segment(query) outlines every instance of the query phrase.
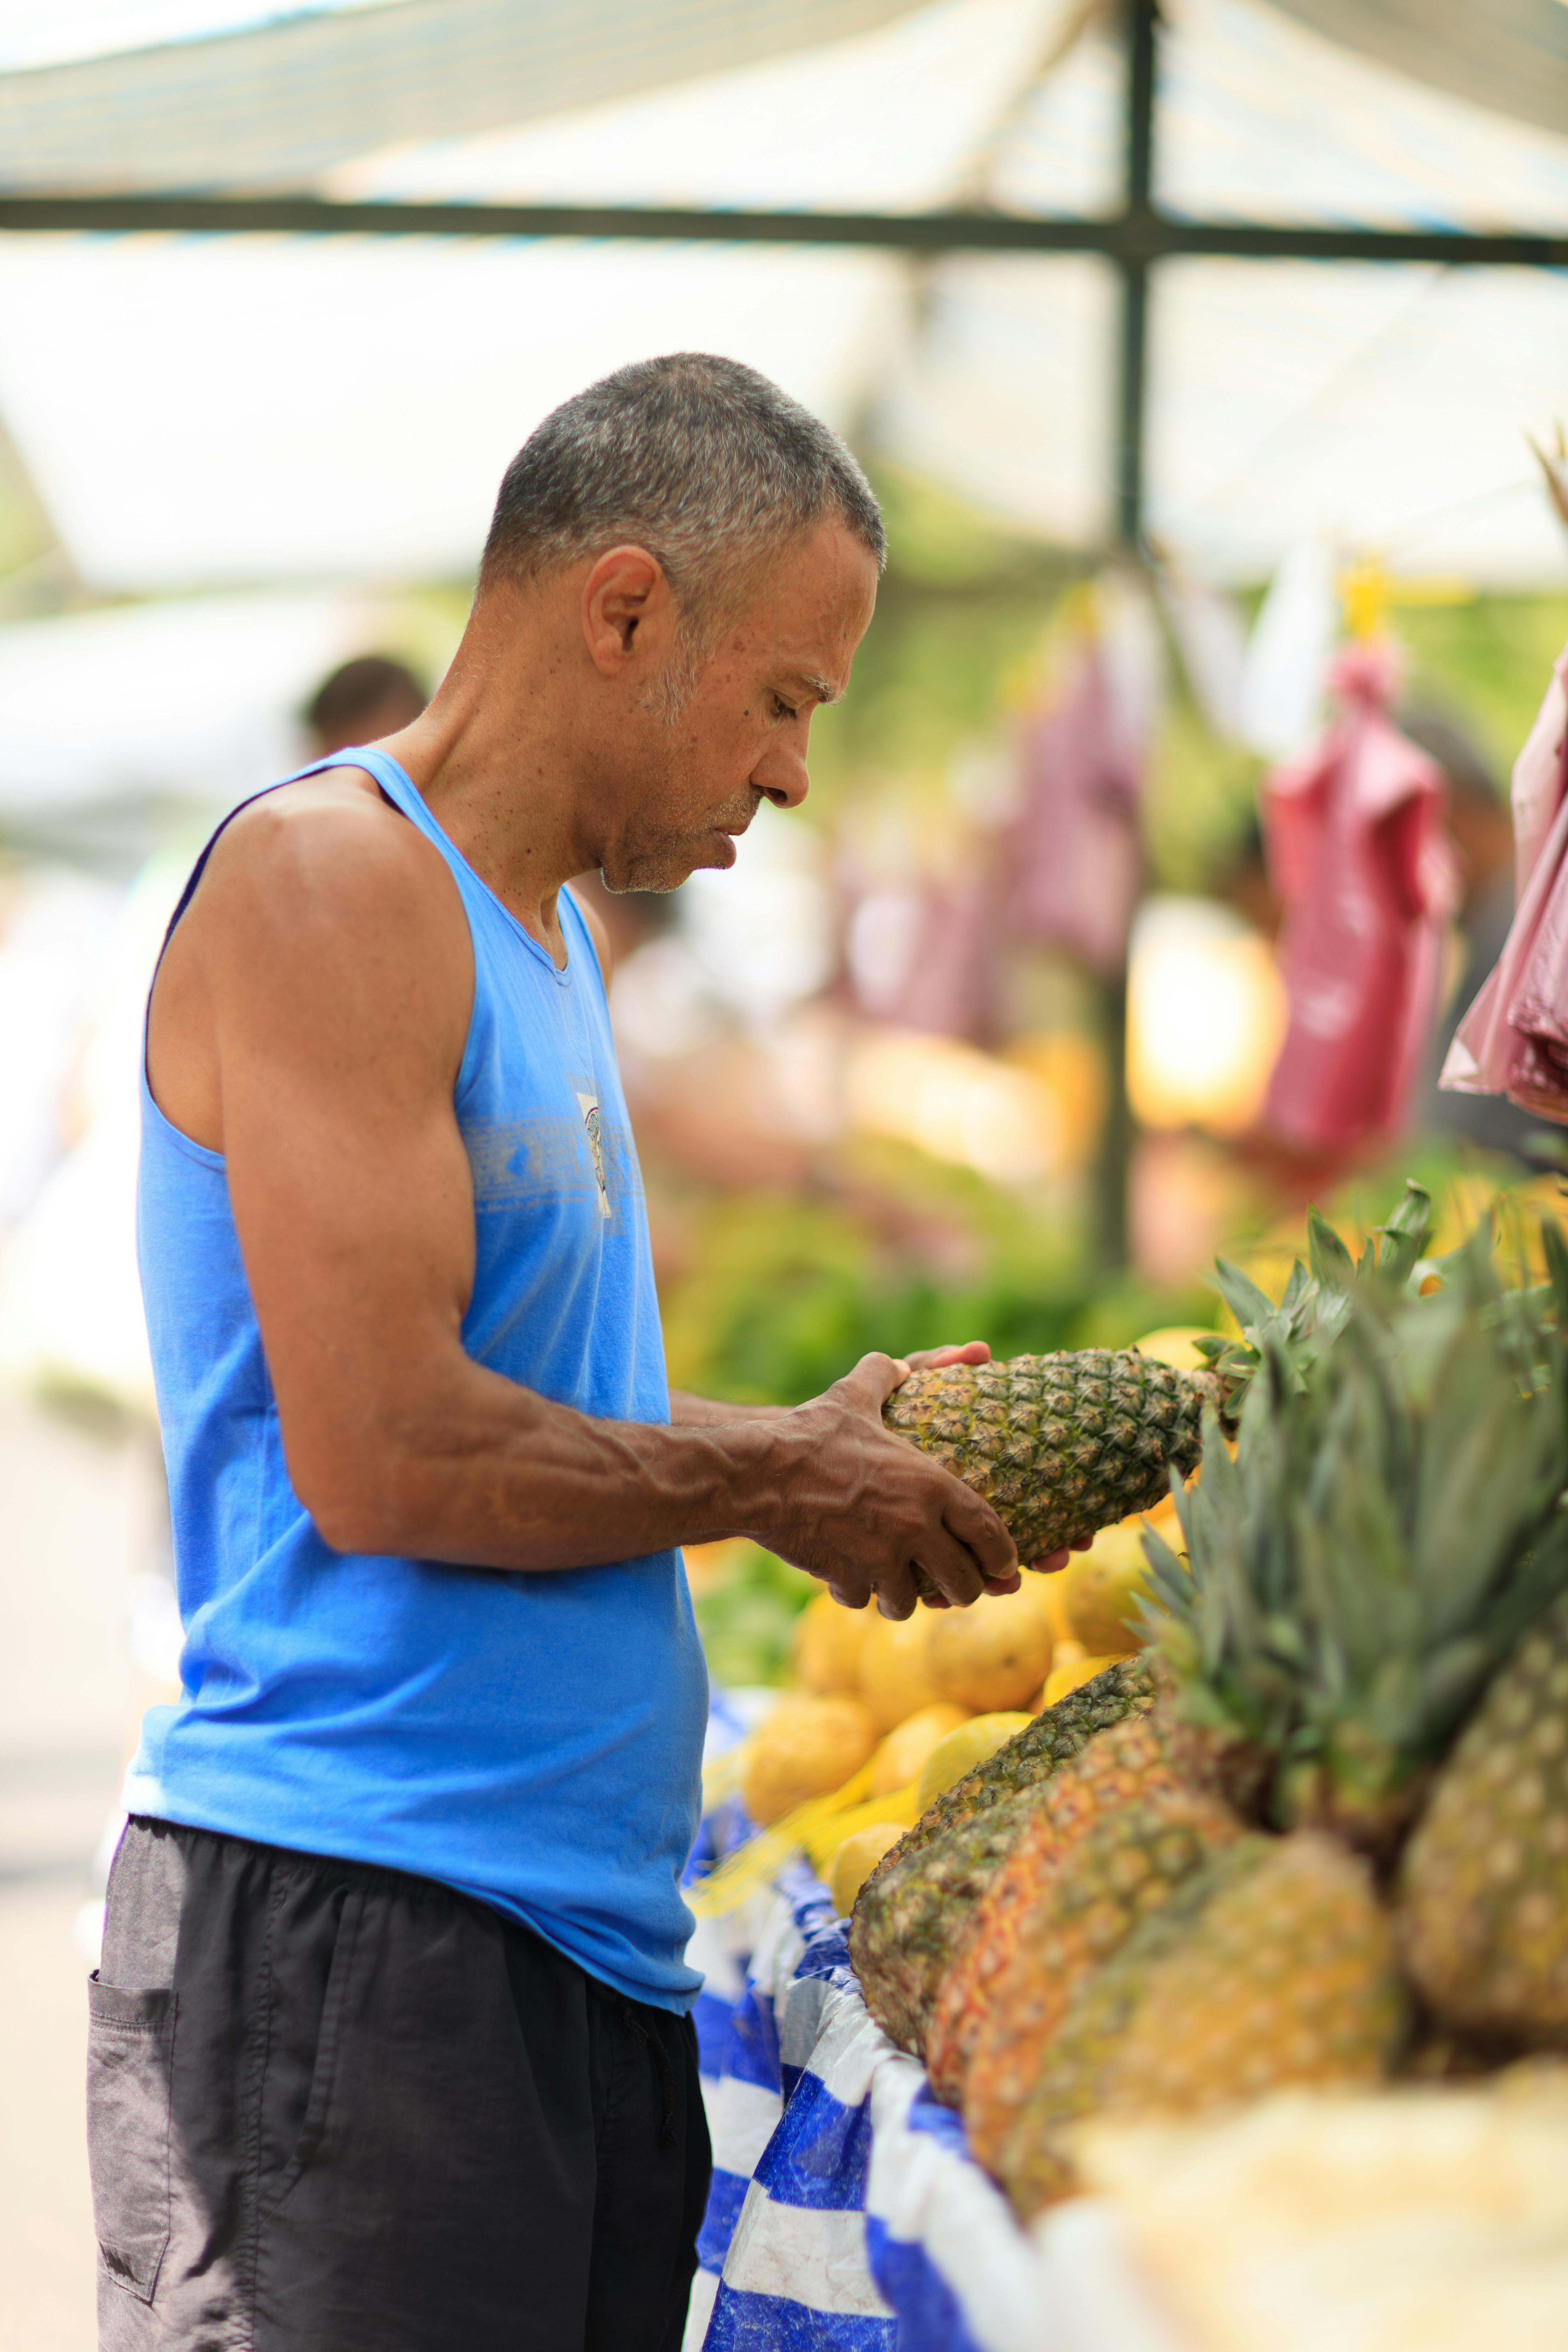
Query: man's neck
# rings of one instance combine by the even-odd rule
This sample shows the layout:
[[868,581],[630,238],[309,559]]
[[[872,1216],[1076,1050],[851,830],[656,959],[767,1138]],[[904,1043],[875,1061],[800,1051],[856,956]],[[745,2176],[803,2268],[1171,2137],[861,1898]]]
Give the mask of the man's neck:
[[383,745],[403,765],[446,833],[480,877],[558,963],[565,960],[556,900],[563,882],[598,864],[598,844],[584,837],[581,785],[582,747],[562,733],[560,696],[542,690],[562,657],[544,632],[533,632],[508,598],[504,613],[476,608],[452,667],[426,711]]

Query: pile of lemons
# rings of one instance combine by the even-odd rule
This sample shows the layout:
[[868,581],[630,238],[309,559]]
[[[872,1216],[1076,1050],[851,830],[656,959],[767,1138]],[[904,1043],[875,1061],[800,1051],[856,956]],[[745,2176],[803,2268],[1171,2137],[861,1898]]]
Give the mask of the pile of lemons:
[[861,1884],[882,1855],[933,1801],[1042,1711],[1143,1641],[1139,1603],[1149,1580],[1142,1542],[1145,1525],[1174,1518],[1168,1504],[1150,1518],[1133,1517],[1102,1532],[1092,1548],[1055,1576],[1026,1573],[1017,1594],[986,1597],[966,1611],[919,1611],[903,1623],[845,1609],[826,1593],[812,1601],[796,1623],[793,1688],[747,1744],[739,1769],[739,1794],[752,1822],[766,1829],[794,1823],[816,1867],[826,1874],[838,1910],[847,1912]]

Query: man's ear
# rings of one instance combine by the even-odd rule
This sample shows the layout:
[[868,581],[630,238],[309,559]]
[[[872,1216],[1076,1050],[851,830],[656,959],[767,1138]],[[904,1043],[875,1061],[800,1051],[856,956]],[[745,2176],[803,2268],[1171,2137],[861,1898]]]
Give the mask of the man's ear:
[[607,677],[619,674],[633,658],[637,637],[647,623],[657,620],[672,600],[668,579],[658,561],[648,550],[631,544],[610,550],[595,561],[583,586],[582,611],[584,640],[595,666]]

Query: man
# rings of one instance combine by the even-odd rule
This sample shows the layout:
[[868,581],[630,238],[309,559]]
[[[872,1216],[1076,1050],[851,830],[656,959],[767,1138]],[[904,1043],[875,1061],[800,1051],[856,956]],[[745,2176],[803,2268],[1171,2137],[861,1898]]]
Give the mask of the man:
[[678,2344],[708,2174],[678,1879],[695,1829],[706,1682],[676,1547],[742,1530],[821,1577],[844,1602],[907,1616],[918,1562],[954,1604],[1017,1584],[1013,1546],[986,1505],[881,1428],[879,1407],[908,1368],[874,1355],[813,1403],[773,1413],[667,1397],[642,1202],[590,931],[562,884],[596,867],[613,890],[674,887],[698,866],[725,866],[760,803],[802,801],[810,713],[842,692],[873,604],[884,540],[873,496],[843,445],[768,383],[730,362],[689,354],[626,368],[549,416],[504,478],[467,635],[431,707],[401,732],[251,802],[210,845],[173,926],[148,1010],[139,1234],[187,1636],[179,1705],[152,1713],[133,1767],[92,2005],[89,2100],[103,2346],[324,2352],[659,2352]]

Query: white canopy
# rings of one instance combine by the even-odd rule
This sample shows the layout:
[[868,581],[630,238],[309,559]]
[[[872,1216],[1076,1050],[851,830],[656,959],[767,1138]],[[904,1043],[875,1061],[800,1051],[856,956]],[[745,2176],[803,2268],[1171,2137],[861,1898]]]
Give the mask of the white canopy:
[[[1033,533],[1083,547],[1107,535],[1115,355],[1116,275],[1093,258],[903,258],[875,251],[590,242],[0,235],[0,410],[79,572],[98,589],[141,591],[454,573],[472,564],[501,467],[552,403],[616,362],[664,348],[717,347],[760,365],[888,460],[914,466]],[[0,152],[13,184],[291,184],[328,194],[912,210],[977,199],[1016,211],[1106,211],[1120,201],[1122,66],[1116,44],[1074,0],[651,0],[631,16],[589,0],[383,0],[117,55],[0,72]],[[1479,583],[1557,583],[1566,553],[1525,447],[1567,406],[1568,289],[1549,271],[1190,260],[1155,272],[1148,509],[1152,533],[1211,578],[1256,579],[1314,530],[1416,571],[1458,571]],[[1568,5],[1533,0],[1171,0],[1162,65],[1158,194],[1168,209],[1211,217],[1568,231]],[[200,1],[140,0],[145,22],[190,30]],[[207,0],[213,22],[234,22],[237,0]],[[59,5],[61,48],[80,45]]]

